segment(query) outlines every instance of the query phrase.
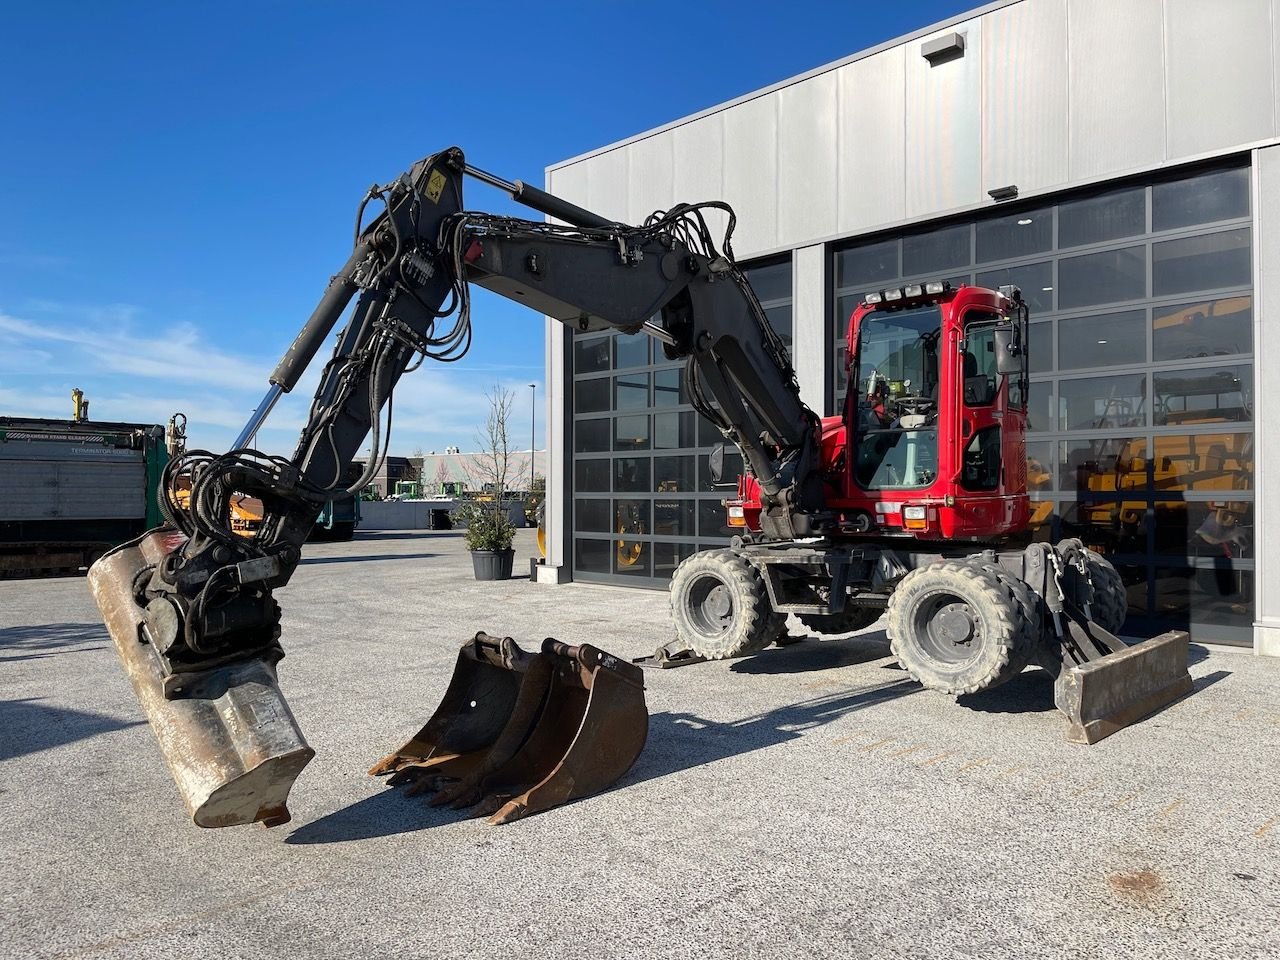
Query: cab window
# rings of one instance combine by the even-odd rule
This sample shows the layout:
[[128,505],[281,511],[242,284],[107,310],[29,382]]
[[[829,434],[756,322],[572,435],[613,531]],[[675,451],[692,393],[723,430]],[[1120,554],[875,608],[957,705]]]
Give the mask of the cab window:
[[969,407],[987,406],[993,403],[997,395],[1002,377],[997,371],[994,335],[995,325],[984,320],[967,326],[962,355],[962,378],[964,402]]

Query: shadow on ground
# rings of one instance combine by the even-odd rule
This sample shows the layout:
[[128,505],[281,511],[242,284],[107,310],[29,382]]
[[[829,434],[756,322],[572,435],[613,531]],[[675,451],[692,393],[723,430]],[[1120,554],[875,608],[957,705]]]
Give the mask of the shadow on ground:
[[[1055,711],[1054,694],[1054,679],[1046,670],[1032,667],[995,689],[958,697],[956,703],[961,706],[981,712],[998,713],[1046,713]],[[1167,704],[1148,716],[1155,716],[1172,706],[1231,675],[1230,671],[1219,670],[1194,679],[1191,692]]]
[[362,840],[396,835],[458,822],[473,817],[472,811],[431,807],[424,796],[407,797],[402,788],[385,787],[380,792],[300,827],[284,839],[287,844],[306,845]]
[[125,721],[103,715],[44,705],[37,699],[0,700],[0,761],[79,741],[100,734],[142,725],[143,721]]
[[433,558],[440,555],[435,553],[405,553],[403,554],[346,555],[327,557],[307,557],[300,560],[300,565],[350,563],[370,561],[395,560],[412,560]]
[[109,638],[105,628],[102,623],[54,623],[0,629],[0,662],[37,659],[67,652],[83,652],[100,649]]
[[357,541],[396,540],[419,540],[461,537],[465,532],[460,530],[442,531],[363,531],[357,530],[353,539]]
[[[850,713],[921,691],[921,686],[905,678],[873,687],[827,695],[730,722],[711,721],[692,714],[664,712],[650,716],[648,742],[636,765],[617,784],[618,789],[796,739]],[[477,815],[472,809],[431,808],[424,797],[405,797],[402,789],[390,788],[297,829],[285,841],[291,844],[313,844],[360,840],[394,835],[457,822]]]
[[750,658],[732,662],[730,672],[753,675],[775,675],[799,673],[838,668],[873,661],[890,655],[888,639],[882,630],[839,639],[802,640],[782,647],[771,647]]

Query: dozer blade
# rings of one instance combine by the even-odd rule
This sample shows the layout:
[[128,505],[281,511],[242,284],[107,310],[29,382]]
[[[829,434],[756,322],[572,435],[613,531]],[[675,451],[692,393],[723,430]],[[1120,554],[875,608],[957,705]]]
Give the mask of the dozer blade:
[[1187,667],[1189,635],[1181,631],[1172,631],[1076,666],[1064,666],[1055,683],[1055,704],[1072,722],[1067,738],[1070,742],[1092,744],[1141,719],[1192,691],[1192,682]]
[[270,827],[290,821],[286,798],[295,779],[315,753],[307,744],[279,688],[274,662],[258,657],[189,675],[176,699],[166,699],[164,688],[165,672],[142,627],[142,609],[134,600],[134,580],[183,543],[183,536],[169,532],[155,532],[137,544],[107,555],[92,566],[88,575],[90,587],[131,682],[193,821],[200,827],[222,827],[258,822]]
[[438,710],[412,739],[369,771],[376,775],[392,773],[391,784],[412,781],[411,792],[432,791],[432,803],[460,807],[476,805],[498,825],[604,790],[626,773],[644,747],[648,724],[641,670],[590,645],[569,646],[548,638],[537,655],[525,652],[509,638],[497,639],[481,633],[462,647],[453,677]]

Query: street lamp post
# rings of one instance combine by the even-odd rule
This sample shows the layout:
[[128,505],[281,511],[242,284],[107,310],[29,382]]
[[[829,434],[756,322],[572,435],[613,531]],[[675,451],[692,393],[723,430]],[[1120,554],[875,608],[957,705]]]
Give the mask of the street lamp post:
[[527,385],[531,388],[531,430],[530,463],[529,493],[532,494],[534,477],[534,461],[536,426],[536,383],[531,383]]

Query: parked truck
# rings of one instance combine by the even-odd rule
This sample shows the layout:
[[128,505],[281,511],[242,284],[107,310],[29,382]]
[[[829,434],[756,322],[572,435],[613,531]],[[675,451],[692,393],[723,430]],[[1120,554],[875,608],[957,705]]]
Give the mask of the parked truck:
[[163,469],[169,459],[165,426],[139,423],[89,421],[83,393],[73,392],[74,412],[71,420],[0,416],[0,576],[16,577],[75,571],[88,566],[110,548],[162,523],[156,495]]

